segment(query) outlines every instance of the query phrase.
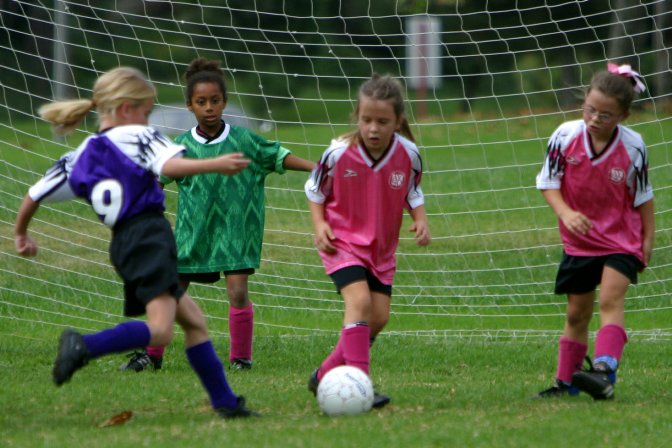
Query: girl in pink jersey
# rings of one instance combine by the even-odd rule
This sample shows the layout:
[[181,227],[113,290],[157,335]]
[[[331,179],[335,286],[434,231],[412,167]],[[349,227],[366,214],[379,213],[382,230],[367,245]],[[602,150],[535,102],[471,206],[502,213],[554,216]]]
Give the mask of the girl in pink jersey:
[[[396,267],[395,253],[398,243],[404,208],[408,210],[413,220],[411,229],[419,246],[427,246],[431,241],[420,183],[422,168],[422,162],[404,114],[404,102],[400,83],[388,76],[375,75],[360,87],[357,106],[354,112],[358,130],[332,141],[305,186],[315,232],[315,243],[327,272],[331,277],[344,300],[345,310],[341,336],[334,350],[310,377],[308,389],[315,394],[320,380],[330,369],[340,365],[352,365],[369,374],[369,346],[389,320],[392,285]],[[381,407],[389,403],[390,398],[376,392],[373,407]]]
[[[558,365],[555,385],[539,393],[540,397],[575,395],[583,390],[597,400],[613,398],[616,374],[627,339],[624,323],[624,300],[629,284],[637,282],[637,276],[650,261],[654,238],[654,213],[652,188],[648,179],[648,163],[646,147],[640,135],[619,123],[628,117],[630,106],[636,94],[645,90],[639,74],[626,65],[609,64],[608,70],[596,73],[586,93],[583,106],[583,119],[564,123],[551,136],[544,165],[536,180],[537,187],[557,216],[564,249],[555,284],[555,294],[567,294],[568,301],[566,322],[559,343]],[[588,348],[588,329],[594,309],[595,289],[600,284],[598,302],[601,326],[597,334],[594,351],[594,364],[587,370],[580,370]]]

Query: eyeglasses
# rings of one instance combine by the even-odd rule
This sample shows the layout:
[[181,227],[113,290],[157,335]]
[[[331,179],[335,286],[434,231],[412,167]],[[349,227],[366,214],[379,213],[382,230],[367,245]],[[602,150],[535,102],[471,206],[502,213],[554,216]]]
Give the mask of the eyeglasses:
[[604,112],[600,112],[593,108],[592,106],[584,105],[582,109],[583,109],[584,114],[591,118],[596,117],[597,121],[602,122],[609,122],[621,116],[612,113]]

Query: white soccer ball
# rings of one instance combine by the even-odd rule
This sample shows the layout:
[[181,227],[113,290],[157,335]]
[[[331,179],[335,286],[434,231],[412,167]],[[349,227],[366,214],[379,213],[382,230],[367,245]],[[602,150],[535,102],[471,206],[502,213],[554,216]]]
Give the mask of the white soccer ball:
[[343,365],[333,368],[320,380],[317,392],[317,398],[319,407],[327,416],[354,415],[361,414],[367,412],[371,409],[374,397],[373,386],[371,381],[367,374],[360,369],[352,366]]

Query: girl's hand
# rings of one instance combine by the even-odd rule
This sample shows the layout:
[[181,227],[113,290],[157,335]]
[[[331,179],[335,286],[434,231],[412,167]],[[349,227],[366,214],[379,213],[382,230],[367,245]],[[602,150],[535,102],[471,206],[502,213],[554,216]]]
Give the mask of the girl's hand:
[[37,245],[33,239],[26,234],[22,235],[15,235],[15,248],[18,254],[25,256],[35,256],[37,253]]
[[426,221],[419,221],[413,223],[410,227],[410,232],[415,232],[415,236],[416,244],[420,246],[426,246],[430,244],[431,240],[431,236],[429,231],[428,226]]
[[321,251],[331,254],[336,253],[336,249],[331,242],[335,237],[331,228],[328,223],[324,222],[316,225],[314,243],[316,248]]
[[586,216],[579,212],[573,210],[569,210],[560,217],[561,220],[564,225],[572,234],[579,235],[583,235],[587,234],[589,230],[593,227],[592,222]]
[[250,163],[250,159],[245,159],[242,153],[233,153],[217,157],[213,161],[214,166],[216,171],[222,174],[229,175],[235,174],[246,168]]
[[653,247],[653,245],[651,241],[647,242],[646,239],[645,239],[642,245],[643,256],[645,262],[645,266],[644,268],[641,269],[640,272],[644,271],[645,267],[647,266],[648,266],[651,258]]

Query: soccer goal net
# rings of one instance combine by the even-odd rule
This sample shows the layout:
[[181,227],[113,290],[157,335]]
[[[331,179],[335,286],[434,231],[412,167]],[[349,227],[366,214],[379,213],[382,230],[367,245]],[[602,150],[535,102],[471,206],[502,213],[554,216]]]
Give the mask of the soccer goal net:
[[[670,61],[672,54],[672,3],[668,0],[548,0],[535,2],[438,0],[432,1],[243,1],[13,1],[0,2],[0,315],[1,332],[24,333],[55,326],[97,330],[121,320],[123,289],[106,255],[109,233],[84,202],[43,204],[30,229],[41,248],[36,258],[22,258],[14,252],[13,224],[19,204],[28,189],[61,154],[78,145],[97,125],[93,113],[79,130],[65,138],[57,138],[35,112],[40,105],[55,98],[89,98],[95,77],[118,64],[141,68],[158,88],[157,103],[150,122],[174,137],[196,124],[184,105],[184,70],[197,56],[222,61],[230,94],[224,120],[248,128],[270,140],[278,140],[298,156],[317,161],[331,139],[354,128],[351,118],[359,85],[374,72],[396,76],[404,85],[408,119],[424,161],[423,185],[433,242],[427,247],[416,247],[406,216],[399,246],[388,334],[458,338],[556,338],[563,326],[566,298],[552,294],[561,248],[556,218],[534,186],[551,132],[563,121],[580,118],[581,96],[594,71],[606,68],[607,62],[627,63],[643,74],[648,90],[637,99],[625,124],[643,135],[649,151],[649,175],[655,191],[656,244],[651,263],[626,296],[626,325],[632,336],[668,338],[672,335],[672,244],[672,118]],[[316,253],[304,189],[306,173],[270,174],[266,184],[266,222],[261,266],[250,279],[250,297],[256,307],[255,333],[260,336],[306,336],[339,330],[343,306]],[[203,307],[216,334],[228,336],[226,286],[222,281],[211,285],[193,285],[189,291]],[[174,220],[178,193],[170,186],[166,189],[168,219]]]

